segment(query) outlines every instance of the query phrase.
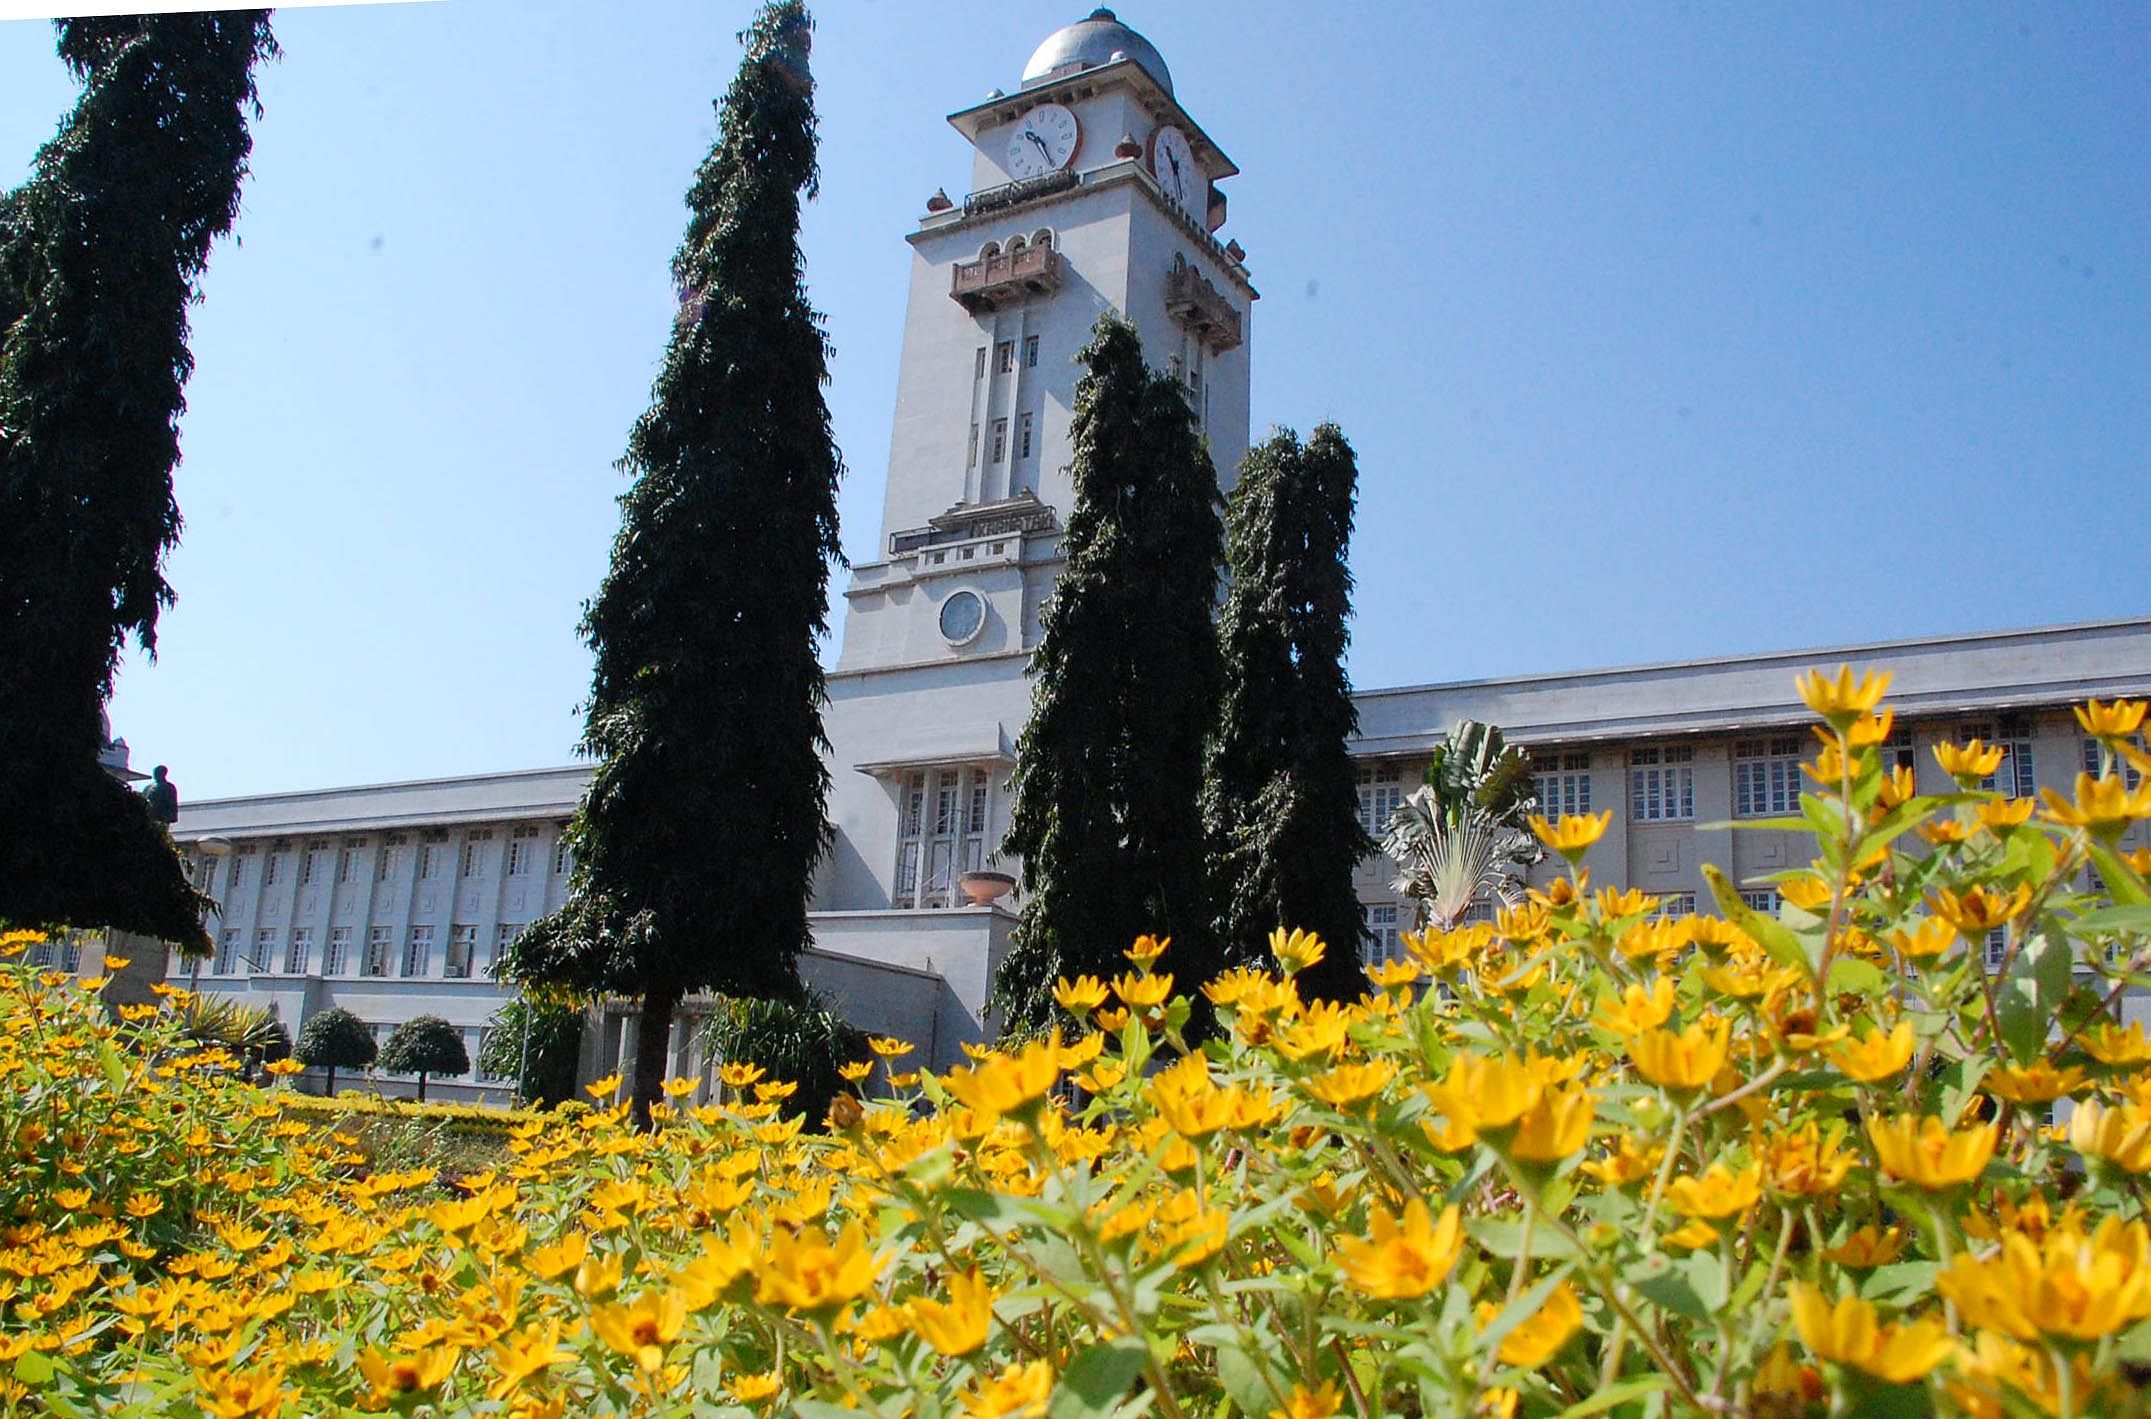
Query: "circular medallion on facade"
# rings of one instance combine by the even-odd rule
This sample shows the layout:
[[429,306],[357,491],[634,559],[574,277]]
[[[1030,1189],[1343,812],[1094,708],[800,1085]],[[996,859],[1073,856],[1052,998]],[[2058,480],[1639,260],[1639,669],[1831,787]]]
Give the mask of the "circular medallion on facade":
[[946,640],[953,646],[963,646],[975,639],[983,629],[985,618],[984,602],[977,593],[969,590],[959,590],[949,595],[941,604],[938,620],[940,630]]

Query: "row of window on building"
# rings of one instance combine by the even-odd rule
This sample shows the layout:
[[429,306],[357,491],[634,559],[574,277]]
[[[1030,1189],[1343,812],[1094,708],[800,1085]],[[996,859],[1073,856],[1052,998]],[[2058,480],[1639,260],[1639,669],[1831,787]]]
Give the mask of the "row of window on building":
[[[1800,764],[1815,751],[1815,744],[1799,735],[1774,735],[1734,740],[1731,749],[1733,816],[1762,817],[1797,814],[1804,782]],[[1696,817],[1695,748],[1691,743],[1632,747],[1624,754],[1629,780],[1628,815],[1635,822],[1691,821]],[[1550,818],[1593,812],[1591,754],[1587,751],[1539,751],[1534,754],[1537,810]],[[2002,766],[1979,787],[2020,798],[2033,794],[2037,773],[2029,723],[2014,718],[1996,724],[1975,723],[1961,726],[1954,735],[1958,743],[1978,739],[2006,750]],[[1372,763],[1358,770],[1361,827],[1378,839],[1407,791],[1400,766]],[[1884,768],[1914,768],[1918,757],[1911,730],[1899,729],[1883,747]],[[2086,737],[2081,740],[2082,769],[2096,775],[2107,766],[2098,740]],[[2126,763],[2119,766],[2132,789],[2142,776]]]
[[[465,924],[451,925],[444,943],[438,943],[433,925],[412,926],[399,944],[394,926],[372,926],[361,943],[351,926],[332,926],[320,943],[322,950],[318,974],[324,977],[443,979],[464,979],[491,974],[492,968],[523,928],[521,923],[501,923],[496,928],[490,954],[479,960],[479,926]],[[254,933],[252,954],[243,951],[243,933],[235,927],[221,932],[211,966],[211,975],[314,975],[317,938],[313,927],[261,928]],[[436,944],[446,945],[438,975],[433,971]]]
[[[198,887],[208,895],[248,888],[258,872],[262,888],[280,886],[295,869],[299,886],[357,883],[367,871],[368,849],[373,847],[371,869],[374,880],[384,882],[396,879],[409,855],[418,880],[444,879],[452,865],[458,878],[475,879],[492,874],[496,829],[479,827],[454,834],[446,829],[384,834],[376,848],[371,837],[314,838],[297,847],[290,839],[240,844],[231,852],[229,883],[219,883],[221,859],[203,855],[194,869]],[[539,826],[521,825],[508,829],[500,867],[510,879],[535,876],[542,860]],[[554,841],[550,867],[555,876],[565,875],[572,866],[572,854],[565,841]]]

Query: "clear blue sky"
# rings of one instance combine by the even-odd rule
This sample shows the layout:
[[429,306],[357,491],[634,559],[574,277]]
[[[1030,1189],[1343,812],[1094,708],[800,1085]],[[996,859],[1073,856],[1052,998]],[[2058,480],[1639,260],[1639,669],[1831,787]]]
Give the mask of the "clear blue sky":
[[[1253,324],[1255,424],[1341,422],[1362,461],[1353,678],[1366,687],[2143,614],[2151,592],[2151,10],[2142,6],[1127,3],[1120,15],[1159,45],[1188,108],[1239,162],[1230,223],[1263,293]],[[747,4],[453,0],[448,3],[284,11],[238,237],[215,253],[196,327],[179,495],[188,523],[156,666],[129,660],[112,712],[142,766],[163,760],[190,798],[568,762],[589,663],[572,630],[616,528],[614,460],[653,378],[673,307],[666,272]],[[875,548],[912,223],[933,188],[965,189],[966,149],[943,115],[1015,80],[1036,42],[1087,5],[823,0],[814,60],[823,118],[823,192],[808,221],[809,278],[837,349],[830,400],[849,471],[841,512],[855,558]],[[43,22],[0,23],[0,181],[17,182],[73,96]]]

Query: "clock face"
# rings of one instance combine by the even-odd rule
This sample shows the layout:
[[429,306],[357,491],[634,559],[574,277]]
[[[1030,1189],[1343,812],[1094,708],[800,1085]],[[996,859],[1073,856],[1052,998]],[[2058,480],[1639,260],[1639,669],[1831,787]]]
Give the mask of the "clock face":
[[1183,209],[1193,211],[1205,184],[1205,177],[1197,164],[1186,136],[1176,128],[1168,126],[1159,129],[1153,138],[1151,155],[1153,170],[1166,196]]
[[1014,178],[1023,179],[1040,176],[1066,168],[1074,159],[1078,145],[1079,127],[1074,114],[1063,105],[1048,103],[1029,110],[1013,125],[1008,142],[1006,167]]
[[950,644],[960,646],[966,644],[978,635],[983,626],[985,612],[982,599],[971,590],[958,590],[947,597],[941,605],[938,618],[941,633]]

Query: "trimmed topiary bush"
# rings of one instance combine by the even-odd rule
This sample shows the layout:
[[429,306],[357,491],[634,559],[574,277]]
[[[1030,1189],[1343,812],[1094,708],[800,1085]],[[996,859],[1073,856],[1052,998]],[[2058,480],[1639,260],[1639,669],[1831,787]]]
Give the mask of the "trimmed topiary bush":
[[380,1050],[376,1064],[384,1072],[416,1074],[418,1078],[418,1099],[424,1101],[428,1077],[432,1074],[462,1075],[470,1070],[471,1064],[460,1031],[438,1016],[422,1015],[397,1026]]

